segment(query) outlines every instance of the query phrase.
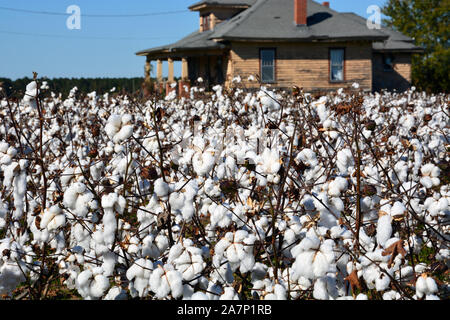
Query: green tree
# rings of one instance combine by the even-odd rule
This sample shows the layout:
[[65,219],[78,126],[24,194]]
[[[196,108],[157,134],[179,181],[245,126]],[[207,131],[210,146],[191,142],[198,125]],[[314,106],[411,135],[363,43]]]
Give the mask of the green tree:
[[381,12],[389,18],[384,20],[384,24],[405,34],[415,39],[416,44],[424,48],[424,54],[414,55],[412,63],[412,78],[413,84],[419,89],[434,92],[449,92],[449,72],[450,58],[449,37],[450,29],[449,25],[450,17],[450,0],[388,0]]

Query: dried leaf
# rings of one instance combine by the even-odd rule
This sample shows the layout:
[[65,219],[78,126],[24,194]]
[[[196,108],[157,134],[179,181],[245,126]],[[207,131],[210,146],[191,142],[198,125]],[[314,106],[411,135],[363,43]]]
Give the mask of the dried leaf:
[[395,258],[398,254],[400,254],[404,257],[405,256],[407,252],[406,251],[403,247],[403,240],[400,240],[396,242],[383,251],[382,256],[392,255],[391,256],[390,260],[389,258],[388,267],[390,268]]
[[344,280],[349,281],[352,291],[352,292],[354,295],[357,287],[361,292],[362,290],[362,286],[359,278],[357,272],[356,268],[355,270],[353,270],[351,274],[344,279]]

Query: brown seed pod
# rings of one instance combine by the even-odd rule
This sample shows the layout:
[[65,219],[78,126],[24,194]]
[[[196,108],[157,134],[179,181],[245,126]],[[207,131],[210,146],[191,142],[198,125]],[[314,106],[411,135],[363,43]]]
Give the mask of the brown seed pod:
[[40,231],[41,227],[40,226],[41,218],[39,215],[35,217],[35,225]]
[[365,185],[363,188],[362,193],[366,196],[373,196],[377,194],[377,190],[375,186],[371,185]]

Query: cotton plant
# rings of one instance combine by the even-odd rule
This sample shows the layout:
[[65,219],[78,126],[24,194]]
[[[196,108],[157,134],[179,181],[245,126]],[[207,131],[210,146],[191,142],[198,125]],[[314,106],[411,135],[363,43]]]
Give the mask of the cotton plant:
[[175,299],[181,296],[183,291],[182,280],[182,275],[180,271],[175,270],[172,264],[168,264],[162,265],[158,264],[153,271],[150,277],[150,290],[155,294],[157,298],[165,298],[169,294]]
[[258,294],[260,300],[286,300],[287,296],[286,288],[280,284],[275,284],[267,278],[263,280],[254,281],[252,289],[252,295]]
[[107,289],[109,289],[110,285],[108,278],[103,275],[103,271],[101,267],[96,267],[98,268],[89,269],[82,271],[78,276],[76,280],[76,286],[77,290],[84,299],[89,300],[93,300],[101,298],[105,294]]
[[435,280],[431,277],[430,277],[425,273],[424,273],[418,277],[415,285],[416,289],[416,294],[417,298],[421,299],[424,298],[427,300],[441,300],[435,295],[438,291],[438,287]]
[[106,125],[105,130],[109,138],[115,143],[120,143],[130,138],[133,133],[132,115],[126,114],[122,115],[114,114],[109,117]]
[[293,271],[292,276],[294,281],[301,277],[313,280],[325,276],[330,271],[334,270],[335,266],[334,242],[329,239],[322,242],[316,234],[314,229],[310,229],[303,240],[291,250],[293,256],[295,260],[292,266]]
[[256,238],[253,234],[249,234],[248,231],[240,230],[234,233],[230,232],[226,233],[224,237],[216,244],[215,249],[215,255],[219,256],[224,256],[229,262],[233,270],[239,269],[241,273],[245,273],[251,270],[255,263],[254,257],[252,252],[254,243]]
[[431,163],[422,166],[420,170],[422,175],[421,179],[420,177],[420,182],[424,187],[428,189],[432,187],[439,186],[440,182],[439,176],[440,174],[440,169],[435,165]]
[[136,260],[126,272],[126,277],[129,282],[129,288],[131,296],[134,297],[138,296],[140,297],[144,297],[148,295],[150,288],[150,277],[154,268],[154,264],[150,259],[141,258]]
[[182,275],[183,279],[191,282],[189,283],[195,284],[195,282],[192,282],[204,269],[207,266],[203,259],[203,254],[202,249],[194,246],[192,240],[187,239],[171,247],[170,249],[168,259],[168,263],[171,263]]
[[[437,279],[450,254],[445,242],[449,229],[446,224],[450,192],[444,175],[448,146],[445,140],[448,131],[447,102],[444,95],[430,95],[412,90],[402,93],[362,93],[355,88],[341,89],[316,97],[302,91],[291,93],[263,87],[253,92],[246,89],[247,75],[234,80],[232,90],[213,85],[212,96],[205,95],[205,86],[190,88],[190,98],[177,99],[175,90],[165,99],[143,101],[114,91],[80,96],[74,87],[66,98],[57,93],[46,94],[47,85],[36,79],[30,83],[22,100],[0,101],[0,229],[0,290],[7,295],[29,294],[23,289],[14,290],[21,283],[32,293],[42,271],[54,271],[61,284],[85,299],[176,299],[193,300],[270,299],[363,300],[373,297],[365,290],[375,290],[385,300],[404,300],[411,287],[416,292],[413,299],[436,299],[441,297]],[[362,100],[361,127],[358,142],[362,154],[356,153],[351,108],[355,98]],[[44,165],[38,161],[41,128],[36,99],[45,120],[42,134]],[[434,264],[417,262],[423,250],[433,250]],[[44,247],[50,253],[45,260],[39,258]],[[356,206],[358,181],[360,185],[360,207]],[[360,229],[356,230],[357,209],[360,213]],[[21,122],[16,127],[11,119]]]

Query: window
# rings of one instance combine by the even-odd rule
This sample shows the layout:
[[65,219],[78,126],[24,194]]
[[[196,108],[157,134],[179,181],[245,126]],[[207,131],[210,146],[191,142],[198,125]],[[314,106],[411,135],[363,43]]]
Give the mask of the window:
[[266,83],[271,83],[275,82],[275,49],[260,49],[260,65],[261,71],[260,69],[261,82]]
[[330,81],[335,82],[344,81],[344,59],[345,53],[344,49],[330,49]]
[[208,14],[206,15],[204,15],[201,17],[202,21],[202,27],[203,31],[209,30],[210,28],[210,15]]
[[384,55],[383,56],[383,63],[384,71],[393,71],[394,69],[394,56],[393,58],[392,54],[386,54]]

